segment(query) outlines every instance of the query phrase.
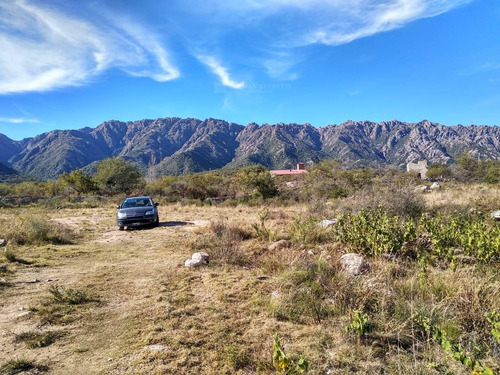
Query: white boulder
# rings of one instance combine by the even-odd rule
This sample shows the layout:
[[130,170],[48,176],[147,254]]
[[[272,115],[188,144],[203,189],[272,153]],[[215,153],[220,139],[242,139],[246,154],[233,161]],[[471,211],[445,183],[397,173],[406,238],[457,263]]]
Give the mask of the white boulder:
[[357,276],[369,270],[370,266],[369,262],[361,255],[353,253],[349,253],[341,256],[340,260],[342,267],[349,275],[353,276]]

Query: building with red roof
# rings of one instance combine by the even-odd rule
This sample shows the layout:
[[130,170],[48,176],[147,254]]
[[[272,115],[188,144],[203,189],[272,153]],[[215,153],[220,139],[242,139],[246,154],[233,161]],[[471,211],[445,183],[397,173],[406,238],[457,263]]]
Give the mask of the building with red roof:
[[278,170],[271,170],[270,172],[273,176],[277,176],[296,175],[306,173],[308,173],[304,166],[304,163],[301,162],[297,164],[297,168],[296,169]]

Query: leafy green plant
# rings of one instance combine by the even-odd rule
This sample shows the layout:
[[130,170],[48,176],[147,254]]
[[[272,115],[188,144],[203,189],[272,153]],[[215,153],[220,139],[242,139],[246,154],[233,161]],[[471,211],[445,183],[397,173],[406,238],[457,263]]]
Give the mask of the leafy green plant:
[[273,365],[276,370],[281,373],[289,375],[300,374],[307,372],[309,369],[309,363],[306,359],[301,358],[297,360],[287,355],[284,350],[279,340],[278,334],[276,333],[273,340]]
[[355,310],[353,316],[351,323],[344,328],[347,333],[352,333],[358,336],[359,338],[364,337],[374,330],[375,326],[374,322],[370,321],[367,314],[359,310]]
[[417,314],[413,317],[414,321],[422,327],[428,335],[430,340],[432,340],[442,347],[443,350],[452,358],[458,361],[472,372],[473,375],[496,375],[496,372],[489,368],[490,367],[483,366],[481,362],[470,357],[465,351],[460,344],[452,344],[445,333],[438,327],[432,324],[430,319],[426,317]]
[[489,312],[487,314],[486,312],[485,316],[492,327],[491,330],[492,335],[493,335],[499,344],[500,344],[500,312],[497,310]]

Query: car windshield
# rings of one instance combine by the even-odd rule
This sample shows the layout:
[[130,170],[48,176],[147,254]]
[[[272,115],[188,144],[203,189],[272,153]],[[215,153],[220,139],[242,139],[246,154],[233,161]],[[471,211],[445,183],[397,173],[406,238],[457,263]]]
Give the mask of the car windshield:
[[122,205],[122,208],[140,207],[144,207],[153,206],[151,199],[147,198],[129,198],[124,201]]

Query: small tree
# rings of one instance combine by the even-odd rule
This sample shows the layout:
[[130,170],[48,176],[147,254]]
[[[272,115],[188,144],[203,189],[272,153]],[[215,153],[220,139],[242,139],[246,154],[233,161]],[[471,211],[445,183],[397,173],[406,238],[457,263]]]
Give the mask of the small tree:
[[446,179],[451,178],[453,174],[452,171],[446,164],[439,163],[437,164],[431,164],[428,168],[428,170],[426,174],[428,178],[433,179]]
[[129,193],[134,189],[143,186],[144,182],[143,178],[138,168],[121,158],[108,158],[99,163],[97,167],[97,171],[94,178],[100,190],[104,193],[110,194],[125,193]]
[[261,196],[264,198],[268,198],[276,196],[278,192],[275,182],[269,171],[263,165],[253,165],[241,169],[235,176],[235,184],[242,189],[245,194],[256,194]]
[[87,176],[82,170],[78,169],[73,171],[69,174],[65,172],[59,176],[60,181],[65,185],[75,190],[77,194],[82,194],[88,193],[95,190],[95,184],[91,177]]

